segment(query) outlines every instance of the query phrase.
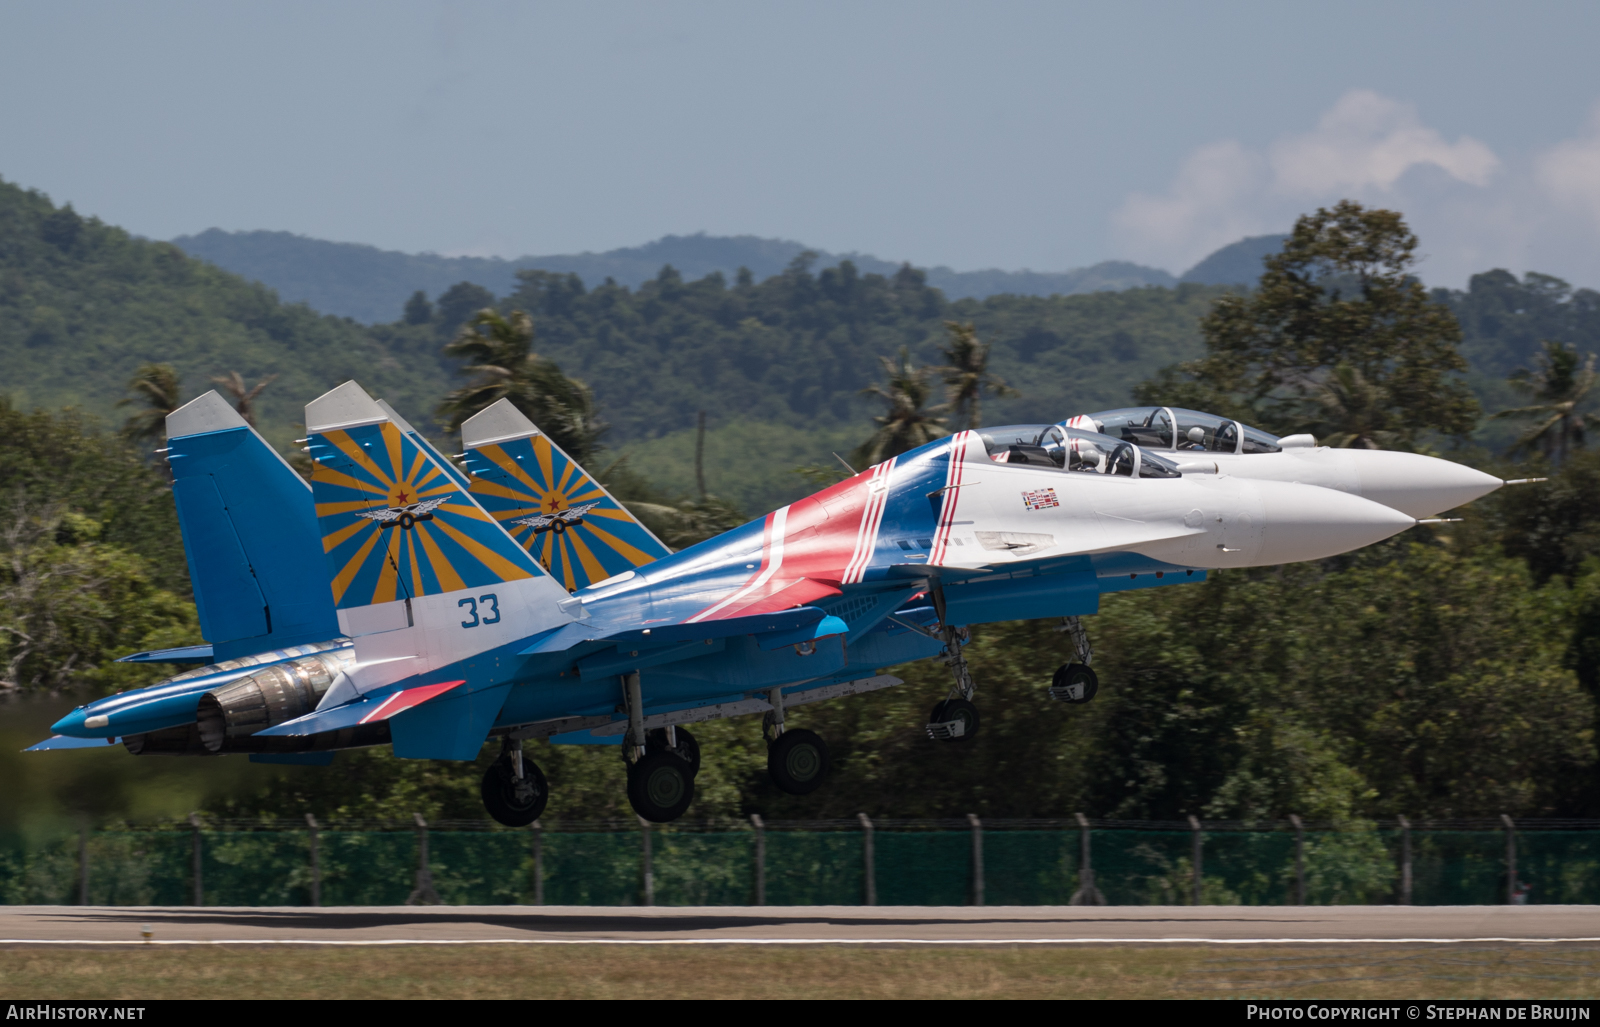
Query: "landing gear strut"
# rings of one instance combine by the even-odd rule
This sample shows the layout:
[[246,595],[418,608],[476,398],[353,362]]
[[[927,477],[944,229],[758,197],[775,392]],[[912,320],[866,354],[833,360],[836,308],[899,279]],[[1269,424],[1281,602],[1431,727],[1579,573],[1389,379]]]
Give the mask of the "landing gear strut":
[[785,725],[783,697],[781,687],[768,690],[768,698],[772,708],[763,720],[763,732],[768,744],[768,775],[781,790],[794,795],[809,794],[821,785],[829,770],[830,758],[826,742],[814,732],[804,729],[787,729]]
[[1087,633],[1078,616],[1063,617],[1063,623],[1056,629],[1070,636],[1079,662],[1062,664],[1054,674],[1048,693],[1052,700],[1073,704],[1083,704],[1093,699],[1098,689],[1098,677],[1089,665],[1093,656]]
[[970,740],[976,734],[979,724],[977,708],[971,701],[976,689],[962,649],[962,644],[970,638],[969,631],[951,626],[948,622],[946,603],[941,584],[935,579],[930,590],[939,624],[940,636],[944,643],[942,660],[951,670],[953,684],[946,700],[935,706],[930,715],[926,730],[931,739],[953,742]]
[[627,793],[631,806],[641,818],[656,823],[668,823],[682,816],[694,799],[694,780],[699,762],[699,748],[688,732],[671,726],[646,733],[643,726],[643,708],[639,673],[635,671],[622,676],[624,706],[627,712],[629,725],[623,751],[627,765]]
[[506,738],[503,742],[500,756],[485,774],[481,784],[481,795],[486,809],[497,822],[507,826],[519,827],[529,825],[543,813],[548,801],[548,786],[544,774],[532,761],[525,759],[521,742]]

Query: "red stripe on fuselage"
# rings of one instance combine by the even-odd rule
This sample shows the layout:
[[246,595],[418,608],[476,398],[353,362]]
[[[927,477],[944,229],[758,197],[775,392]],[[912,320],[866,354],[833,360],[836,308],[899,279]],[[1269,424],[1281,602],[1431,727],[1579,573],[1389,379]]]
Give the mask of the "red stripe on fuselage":
[[[838,592],[847,572],[869,560],[877,526],[871,510],[876,506],[876,519],[881,519],[884,492],[873,493],[872,481],[887,476],[889,465],[884,463],[769,515],[764,533],[761,568],[726,597],[690,618],[689,622],[754,615],[792,607]],[[793,587],[803,581],[811,583],[805,588]]]

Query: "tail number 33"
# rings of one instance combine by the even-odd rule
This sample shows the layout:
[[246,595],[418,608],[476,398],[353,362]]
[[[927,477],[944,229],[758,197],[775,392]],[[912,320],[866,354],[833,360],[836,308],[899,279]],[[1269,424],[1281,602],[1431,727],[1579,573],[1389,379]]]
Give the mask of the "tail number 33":
[[[458,607],[467,608],[471,619],[460,624],[464,628],[472,628],[482,625],[493,625],[501,620],[497,596],[493,594],[486,594],[475,598],[463,598],[458,603]],[[480,618],[480,604],[484,604],[484,612]]]

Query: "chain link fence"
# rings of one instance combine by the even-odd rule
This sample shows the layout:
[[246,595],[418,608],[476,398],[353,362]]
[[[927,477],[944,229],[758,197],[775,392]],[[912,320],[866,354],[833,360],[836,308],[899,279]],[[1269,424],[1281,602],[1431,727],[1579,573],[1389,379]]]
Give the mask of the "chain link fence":
[[1341,825],[1304,823],[1146,822],[1099,820],[872,820],[863,816],[848,821],[708,822],[656,826],[624,821],[547,823],[520,830],[478,821],[395,822],[237,821],[205,819],[0,838],[0,900],[7,904],[286,906],[358,906],[403,904],[718,905],[1405,904],[1600,903],[1600,821],[1511,820],[1394,822]]

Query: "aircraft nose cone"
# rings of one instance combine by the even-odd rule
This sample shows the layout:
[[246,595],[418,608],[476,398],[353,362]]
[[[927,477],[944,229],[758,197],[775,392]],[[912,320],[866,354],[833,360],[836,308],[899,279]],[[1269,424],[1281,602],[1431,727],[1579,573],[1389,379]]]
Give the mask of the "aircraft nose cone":
[[1260,494],[1263,505],[1264,527],[1261,547],[1252,562],[1262,566],[1321,559],[1358,549],[1389,537],[1416,524],[1415,518],[1377,502],[1331,489],[1305,485],[1261,482]]
[[1472,468],[1446,460],[1413,453],[1373,450],[1348,450],[1342,454],[1357,471],[1362,497],[1419,518],[1432,516],[1476,500],[1500,487],[1504,483],[1500,479]]
[[87,715],[86,710],[78,709],[68,714],[53,724],[51,729],[53,733],[75,737],[87,737],[84,721]]

